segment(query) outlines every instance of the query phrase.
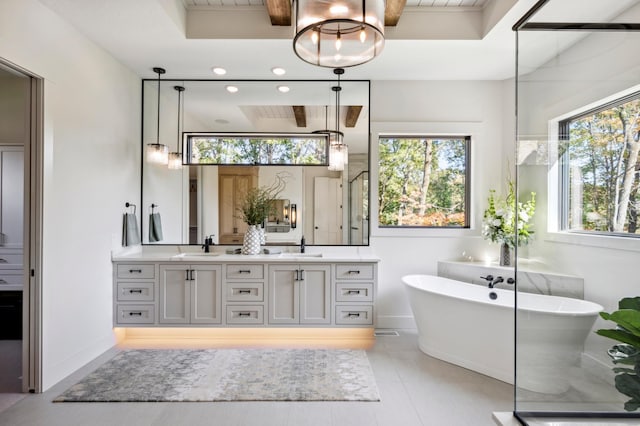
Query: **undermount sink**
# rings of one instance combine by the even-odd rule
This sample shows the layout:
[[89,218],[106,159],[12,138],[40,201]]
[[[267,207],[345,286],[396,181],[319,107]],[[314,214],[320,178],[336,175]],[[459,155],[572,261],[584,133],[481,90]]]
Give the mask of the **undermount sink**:
[[319,258],[323,257],[322,253],[282,253],[281,252],[280,257],[289,257],[293,258],[308,257],[312,257]]
[[181,253],[177,255],[173,256],[174,258],[195,257],[206,257],[219,256],[220,254],[221,253],[211,252],[207,252],[209,253],[203,252],[193,252],[189,253]]

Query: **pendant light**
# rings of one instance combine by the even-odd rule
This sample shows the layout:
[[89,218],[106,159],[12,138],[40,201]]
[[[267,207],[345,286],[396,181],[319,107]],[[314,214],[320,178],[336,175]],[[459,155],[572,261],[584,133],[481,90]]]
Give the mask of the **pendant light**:
[[348,149],[347,145],[343,143],[343,138],[344,134],[340,131],[340,94],[342,89],[340,85],[340,76],[345,73],[343,68],[337,68],[332,71],[338,76],[338,85],[332,87],[332,91],[334,91],[336,95],[336,128],[335,132],[332,132],[333,138],[330,139],[329,154],[329,170],[334,171],[343,171],[346,164],[348,164]]
[[158,85],[157,108],[157,124],[156,143],[147,144],[146,149],[146,160],[150,163],[166,165],[168,164],[168,146],[160,143],[160,76],[166,72],[165,69],[158,67],[154,67],[152,70],[158,74]]
[[178,93],[177,121],[177,147],[176,152],[169,153],[168,164],[168,168],[173,170],[177,170],[182,169],[182,155],[180,151],[181,141],[181,121],[183,126],[184,124],[183,118],[181,119],[182,114],[184,109],[182,103],[182,93],[186,89],[182,86],[174,86],[174,88]]
[[323,0],[295,0],[295,34],[293,42],[293,47],[296,55],[306,62],[315,65],[325,67],[349,67],[365,63],[373,59],[384,49],[384,26],[385,0],[343,0],[339,2]]

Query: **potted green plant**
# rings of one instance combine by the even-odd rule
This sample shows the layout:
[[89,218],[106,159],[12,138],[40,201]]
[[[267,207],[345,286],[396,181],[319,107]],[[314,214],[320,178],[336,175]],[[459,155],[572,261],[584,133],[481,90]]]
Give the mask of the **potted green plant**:
[[625,411],[636,411],[640,406],[640,297],[621,299],[618,304],[618,310],[611,313],[601,312],[600,315],[603,319],[615,322],[618,326],[614,329],[598,329],[596,334],[621,342],[612,346],[607,352],[614,364],[622,366],[613,368],[615,375],[615,387],[621,393],[631,398],[624,405]]
[[248,190],[238,210],[238,217],[249,225],[244,237],[242,252],[243,254],[252,255],[259,254],[261,244],[264,243],[264,234],[261,227],[266,217],[270,215],[274,210],[274,202],[286,186],[286,182],[284,177],[278,174],[274,183],[269,186],[263,186],[252,188]]

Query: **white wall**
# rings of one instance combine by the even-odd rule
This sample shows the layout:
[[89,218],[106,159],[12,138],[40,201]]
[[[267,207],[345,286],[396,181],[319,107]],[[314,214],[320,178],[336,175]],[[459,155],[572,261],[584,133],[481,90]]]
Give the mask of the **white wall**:
[[43,278],[43,387],[48,388],[113,345],[111,299],[112,301],[110,250],[119,246],[124,202],[139,200],[139,165],[140,79],[36,0],[3,0],[0,4],[0,57],[44,78],[44,110],[45,126]]
[[[502,157],[506,117],[513,117],[513,110],[505,99],[502,82],[480,81],[373,81],[371,95],[372,145],[371,196],[371,249],[380,258],[377,312],[377,327],[414,327],[410,308],[401,280],[402,275],[413,273],[436,274],[438,260],[469,258],[481,259],[498,257],[498,248],[484,241],[480,235],[480,226],[490,188],[500,189],[506,176],[507,161]],[[377,135],[385,133],[444,134],[471,135],[471,230],[448,230],[390,230],[377,228]]]

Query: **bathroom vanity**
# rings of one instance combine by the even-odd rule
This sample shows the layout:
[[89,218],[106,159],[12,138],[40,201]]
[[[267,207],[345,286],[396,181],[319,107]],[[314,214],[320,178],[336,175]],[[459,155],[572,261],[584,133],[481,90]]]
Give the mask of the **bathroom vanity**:
[[331,256],[315,254],[287,253],[251,256],[216,253],[149,253],[142,252],[113,257],[113,322],[116,327],[313,327],[373,327],[374,321],[378,258],[370,256]]

